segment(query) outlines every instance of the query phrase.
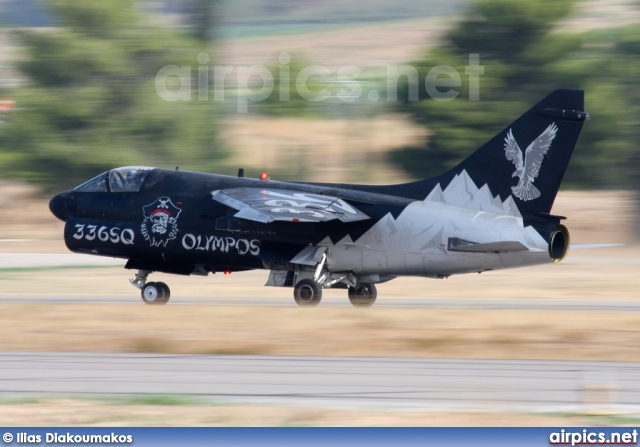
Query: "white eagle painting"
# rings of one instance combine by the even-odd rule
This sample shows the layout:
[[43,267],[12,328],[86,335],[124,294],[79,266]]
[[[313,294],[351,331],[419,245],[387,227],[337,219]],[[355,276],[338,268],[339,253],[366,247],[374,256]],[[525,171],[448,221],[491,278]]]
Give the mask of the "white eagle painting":
[[505,148],[506,158],[515,165],[516,170],[511,177],[519,176],[519,181],[517,185],[512,187],[513,194],[518,198],[524,201],[528,201],[540,197],[541,193],[533,184],[538,175],[545,155],[548,151],[556,135],[558,129],[557,124],[553,123],[547,127],[545,131],[530,144],[527,148],[524,155],[513,135],[512,129],[510,129],[505,139]]

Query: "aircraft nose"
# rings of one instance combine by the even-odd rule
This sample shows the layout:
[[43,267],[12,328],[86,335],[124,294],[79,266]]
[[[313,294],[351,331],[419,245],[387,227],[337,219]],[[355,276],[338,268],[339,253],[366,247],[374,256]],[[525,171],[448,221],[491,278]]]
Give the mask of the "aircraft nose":
[[49,207],[52,214],[62,221],[66,221],[68,219],[72,197],[66,192],[64,192],[55,196],[50,200]]

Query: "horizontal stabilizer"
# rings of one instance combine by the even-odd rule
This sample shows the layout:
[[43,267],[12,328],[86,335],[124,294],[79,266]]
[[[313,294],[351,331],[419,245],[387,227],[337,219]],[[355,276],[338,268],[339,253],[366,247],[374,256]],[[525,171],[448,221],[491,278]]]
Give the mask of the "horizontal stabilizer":
[[315,223],[339,220],[346,223],[369,219],[370,217],[351,205],[336,197],[308,193],[301,191],[289,189],[239,187],[215,191],[211,193],[214,200],[239,211],[234,217],[264,223],[270,223],[275,221],[288,222],[310,222]]
[[476,243],[458,238],[449,238],[448,247],[448,251],[461,252],[481,253],[492,252],[513,252],[528,251],[531,250],[520,242],[516,241],[502,241],[486,243]]

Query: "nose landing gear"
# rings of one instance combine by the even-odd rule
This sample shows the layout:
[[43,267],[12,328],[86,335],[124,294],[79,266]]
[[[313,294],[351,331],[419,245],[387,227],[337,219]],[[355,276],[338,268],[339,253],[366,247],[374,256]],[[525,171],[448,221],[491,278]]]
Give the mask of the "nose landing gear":
[[142,300],[147,304],[166,304],[170,297],[170,292],[169,288],[165,283],[161,282],[147,282],[141,291]]
[[139,270],[134,280],[130,280],[132,285],[141,290],[141,296],[144,303],[149,304],[165,304],[169,301],[170,295],[170,288],[163,282],[147,282],[147,278],[151,271],[147,270]]

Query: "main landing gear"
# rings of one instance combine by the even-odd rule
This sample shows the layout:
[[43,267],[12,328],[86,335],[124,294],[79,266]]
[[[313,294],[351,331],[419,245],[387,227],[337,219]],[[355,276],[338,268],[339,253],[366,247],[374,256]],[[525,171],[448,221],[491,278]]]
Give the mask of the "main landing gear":
[[350,301],[354,306],[359,307],[368,307],[372,306],[375,302],[377,297],[377,290],[374,284],[357,283],[355,286],[350,286],[348,290],[348,296]]
[[320,284],[311,278],[306,278],[299,281],[294,288],[294,298],[296,303],[300,306],[317,306],[321,300],[322,296],[322,288]]
[[352,305],[358,307],[370,307],[376,302],[377,292],[374,283],[387,281],[393,277],[380,279],[379,275],[369,275],[359,276],[352,272],[331,272],[326,265],[328,256],[326,247],[309,247],[293,258],[301,262],[283,263],[265,262],[264,266],[271,270],[266,285],[274,287],[294,287],[294,301],[300,306],[310,307],[318,305],[322,298],[322,289],[335,288],[348,289],[348,297]]
[[[322,298],[322,290],[323,286],[318,282],[311,278],[304,278],[297,282],[294,288],[294,301],[300,306],[317,306],[320,302]],[[356,307],[370,307],[375,303],[377,295],[377,290],[375,284],[355,283],[355,286],[348,286],[348,296],[352,305]]]
[[170,288],[163,282],[147,282],[147,278],[151,271],[145,270],[139,270],[135,279],[130,280],[131,284],[141,290],[141,296],[144,303],[149,304],[165,304],[169,301],[170,295]]

